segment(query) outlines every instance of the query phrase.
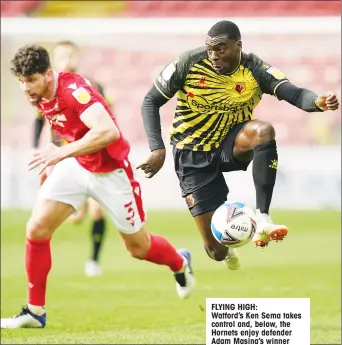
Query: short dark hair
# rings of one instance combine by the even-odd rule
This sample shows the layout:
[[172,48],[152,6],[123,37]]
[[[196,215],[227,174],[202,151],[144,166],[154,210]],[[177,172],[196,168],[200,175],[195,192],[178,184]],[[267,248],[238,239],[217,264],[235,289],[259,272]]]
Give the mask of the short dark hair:
[[26,45],[18,50],[11,62],[12,64],[11,70],[14,75],[27,77],[32,75],[36,73],[44,73],[51,67],[49,55],[47,51],[44,47],[35,45]]
[[208,32],[208,36],[211,37],[226,35],[228,39],[234,40],[237,41],[241,40],[241,34],[239,29],[237,25],[234,23],[230,21],[223,20],[218,22],[212,26]]
[[62,46],[66,46],[74,48],[75,50],[79,50],[79,49],[78,45],[74,42],[69,40],[63,40],[65,41],[60,41],[56,43],[54,47]]

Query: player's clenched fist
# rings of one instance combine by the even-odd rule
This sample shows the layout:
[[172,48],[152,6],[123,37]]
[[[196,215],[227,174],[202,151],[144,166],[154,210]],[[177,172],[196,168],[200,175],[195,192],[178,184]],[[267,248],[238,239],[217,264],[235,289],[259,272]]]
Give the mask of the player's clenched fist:
[[159,149],[152,151],[150,155],[144,162],[137,166],[137,169],[141,169],[145,174],[145,177],[150,178],[154,176],[162,167],[164,163],[165,159],[166,153],[165,149]]
[[31,170],[37,167],[43,163],[43,167],[39,174],[42,174],[48,166],[52,166],[56,164],[64,158],[61,151],[61,148],[57,146],[52,143],[50,143],[42,149],[37,151],[34,155],[34,159],[29,163],[29,170]]
[[339,102],[337,97],[336,94],[330,91],[324,95],[321,96],[316,99],[315,103],[318,108],[324,111],[331,110],[337,110],[339,106]]

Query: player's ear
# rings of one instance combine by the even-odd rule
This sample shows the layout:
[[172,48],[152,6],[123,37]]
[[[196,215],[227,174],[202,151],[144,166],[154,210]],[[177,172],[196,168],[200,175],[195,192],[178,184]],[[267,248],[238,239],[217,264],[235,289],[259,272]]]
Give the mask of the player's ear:
[[238,51],[241,51],[242,49],[242,40],[241,42],[240,40],[236,42],[238,49]]
[[49,82],[53,80],[53,70],[50,68],[49,68],[46,73],[47,81]]

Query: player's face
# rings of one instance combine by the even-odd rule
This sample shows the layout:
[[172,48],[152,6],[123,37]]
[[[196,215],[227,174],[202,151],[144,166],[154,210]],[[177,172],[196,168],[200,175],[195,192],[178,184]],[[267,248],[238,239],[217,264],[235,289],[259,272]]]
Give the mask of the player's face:
[[53,65],[57,72],[74,72],[77,70],[78,60],[78,52],[76,48],[68,45],[60,45],[55,47],[53,54]]
[[23,90],[29,101],[33,105],[39,104],[38,103],[47,92],[49,83],[52,81],[52,74],[50,69],[47,73],[36,73],[30,76],[25,77],[23,76],[19,76],[19,80],[21,89]]
[[237,64],[238,63],[241,50],[241,41],[236,41],[228,39],[225,36],[211,37],[208,36],[206,40],[206,45],[208,53],[209,60],[210,60],[216,72],[223,74],[233,71]]

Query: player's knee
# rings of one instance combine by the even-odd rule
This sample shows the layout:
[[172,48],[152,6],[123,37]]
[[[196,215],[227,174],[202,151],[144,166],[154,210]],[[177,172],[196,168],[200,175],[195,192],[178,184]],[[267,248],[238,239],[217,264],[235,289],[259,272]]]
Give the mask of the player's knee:
[[226,247],[219,245],[221,246],[217,246],[207,245],[205,248],[207,255],[212,259],[216,261],[222,261],[224,260],[226,256],[228,251]]
[[271,141],[275,139],[275,131],[274,127],[270,124],[266,122],[262,122],[260,121],[255,125],[254,130],[254,142],[258,145]]
[[42,219],[38,219],[30,218],[26,225],[26,236],[31,239],[46,239],[50,238],[54,230],[50,228],[47,222]]

